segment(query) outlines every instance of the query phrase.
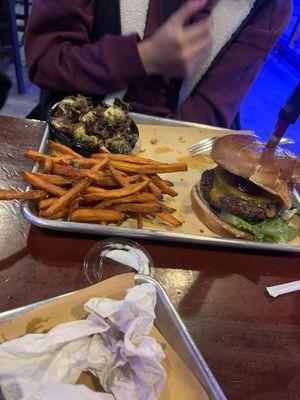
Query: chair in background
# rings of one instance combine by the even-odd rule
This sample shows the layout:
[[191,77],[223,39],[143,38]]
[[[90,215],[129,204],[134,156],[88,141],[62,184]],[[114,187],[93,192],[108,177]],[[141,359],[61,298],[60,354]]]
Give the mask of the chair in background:
[[18,90],[20,94],[25,93],[26,89],[22,66],[20,50],[24,42],[24,34],[29,14],[31,4],[31,0],[1,0],[0,9],[0,58],[4,64],[13,60],[17,79]]

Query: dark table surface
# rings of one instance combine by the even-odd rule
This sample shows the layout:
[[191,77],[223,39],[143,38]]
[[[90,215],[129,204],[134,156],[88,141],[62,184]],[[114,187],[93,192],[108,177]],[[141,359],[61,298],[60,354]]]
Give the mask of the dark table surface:
[[[156,267],[155,276],[165,289],[228,399],[254,399],[259,400],[300,399],[300,295],[298,291],[272,300],[266,293],[264,287],[300,279],[300,254],[244,251],[214,247],[175,244],[137,240],[150,252]],[[88,251],[101,237],[54,232],[31,226],[20,215],[18,201],[0,202],[0,312],[82,288],[81,270],[83,261]],[[44,123],[0,116],[0,188],[26,188],[18,174],[22,170],[30,170],[34,164],[22,156],[29,148],[37,148],[44,130]]]

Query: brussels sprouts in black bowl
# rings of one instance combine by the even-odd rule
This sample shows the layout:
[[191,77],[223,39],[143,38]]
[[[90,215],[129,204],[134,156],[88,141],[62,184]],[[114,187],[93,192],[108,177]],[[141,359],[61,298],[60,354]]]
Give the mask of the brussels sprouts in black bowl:
[[115,99],[113,106],[93,103],[91,99],[80,95],[75,96],[69,96],[53,106],[49,111],[47,120],[51,134],[61,142],[80,154],[84,156],[88,156],[93,153],[107,150],[112,153],[129,154],[131,153],[139,137],[139,132],[135,122],[129,117],[130,106],[121,100]]

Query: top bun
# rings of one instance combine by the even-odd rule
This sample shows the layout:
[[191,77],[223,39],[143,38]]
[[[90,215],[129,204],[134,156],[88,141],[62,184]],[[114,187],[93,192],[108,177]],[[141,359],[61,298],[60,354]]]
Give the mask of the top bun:
[[272,150],[265,152],[262,158],[265,147],[258,143],[254,137],[250,135],[238,134],[222,136],[214,142],[211,152],[211,158],[220,166],[226,170],[234,174],[250,180],[258,186],[278,197],[287,209],[291,207],[291,198],[288,184],[291,180],[293,176],[297,158],[285,153],[281,149],[276,149],[276,153]]

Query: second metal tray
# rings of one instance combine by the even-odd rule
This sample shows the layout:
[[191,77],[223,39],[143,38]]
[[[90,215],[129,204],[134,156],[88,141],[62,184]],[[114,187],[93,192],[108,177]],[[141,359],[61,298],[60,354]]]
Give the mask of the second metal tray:
[[[196,378],[203,386],[211,400],[226,400],[225,396],[205,361],[188,332],[180,317],[160,284],[152,278],[141,275],[135,275],[135,285],[146,283],[152,284],[156,288],[157,296],[157,302],[155,310],[156,315],[155,324],[157,328],[181,358]],[[17,309],[1,313],[0,316],[0,324],[25,313],[33,310],[38,307],[62,298],[71,294],[69,293],[25,306]]]

